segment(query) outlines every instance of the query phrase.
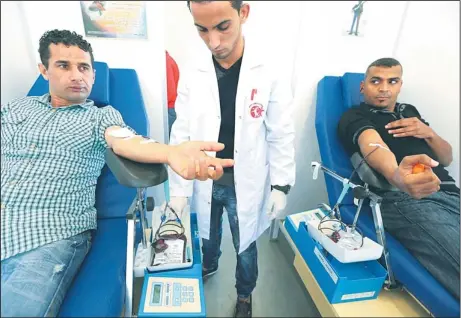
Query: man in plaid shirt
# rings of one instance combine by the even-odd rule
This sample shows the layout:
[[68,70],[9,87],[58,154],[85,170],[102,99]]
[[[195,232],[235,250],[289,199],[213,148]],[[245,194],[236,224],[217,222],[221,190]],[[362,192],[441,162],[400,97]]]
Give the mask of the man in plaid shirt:
[[[221,151],[225,146],[219,143],[197,142],[187,142],[177,146],[170,146],[152,142],[145,143],[143,137],[135,135],[125,124],[119,112],[110,106],[98,108],[88,99],[95,77],[93,66],[94,60],[91,45],[76,33],[64,30],[54,30],[45,33],[40,40],[39,51],[42,64],[38,65],[42,76],[49,81],[49,93],[42,96],[19,98],[1,106],[1,316],[56,316],[66,292],[90,248],[91,241],[90,232],[96,227],[95,191],[98,178],[104,165],[104,151],[109,146],[117,154],[135,161],[150,163],[165,163],[186,179],[219,179],[225,167],[233,165],[233,161],[208,157],[203,151]],[[131,138],[124,138],[119,134],[123,131],[132,133]]]

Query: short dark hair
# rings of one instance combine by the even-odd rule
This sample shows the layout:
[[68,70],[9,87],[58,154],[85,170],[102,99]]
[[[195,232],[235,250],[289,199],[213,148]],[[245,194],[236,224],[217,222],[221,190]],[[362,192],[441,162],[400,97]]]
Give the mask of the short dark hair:
[[50,55],[51,55],[49,46],[53,43],[54,44],[63,44],[67,46],[77,46],[84,51],[90,53],[92,68],[94,65],[94,60],[93,51],[90,43],[86,41],[83,37],[75,32],[73,32],[66,30],[58,30],[56,29],[45,32],[40,39],[39,44],[39,52],[41,61],[45,68],[48,68]]
[[[238,0],[234,1],[229,1],[234,9],[236,9],[239,13],[242,6],[243,0]],[[190,11],[190,4],[191,2],[202,3],[207,2],[211,2],[214,0],[188,0],[187,3],[187,5]]]
[[402,72],[403,72],[403,68],[399,61],[393,58],[381,58],[371,63],[367,68],[365,76],[366,75],[367,75],[370,68],[373,67],[387,67],[389,68],[395,66],[399,66],[402,68]]

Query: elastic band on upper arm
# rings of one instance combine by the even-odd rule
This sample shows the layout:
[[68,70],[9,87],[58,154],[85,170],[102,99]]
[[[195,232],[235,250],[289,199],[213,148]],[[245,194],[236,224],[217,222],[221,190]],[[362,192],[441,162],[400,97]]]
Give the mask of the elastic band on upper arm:
[[354,145],[358,145],[358,140],[360,136],[361,133],[368,129],[375,129],[375,127],[370,125],[365,125],[360,128],[356,130],[352,138],[352,142]]

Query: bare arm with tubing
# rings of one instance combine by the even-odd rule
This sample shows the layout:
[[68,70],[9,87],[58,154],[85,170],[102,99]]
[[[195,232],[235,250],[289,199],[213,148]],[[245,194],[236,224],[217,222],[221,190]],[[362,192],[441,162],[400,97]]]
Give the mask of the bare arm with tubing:
[[[433,172],[431,168],[439,164],[426,155],[406,156],[399,165],[393,152],[388,150],[389,148],[384,142],[377,131],[373,129],[366,129],[358,136],[358,144],[364,157],[376,148],[374,144],[378,144],[388,149],[378,149],[368,156],[366,160],[369,165],[380,173],[394,186],[416,198],[423,198],[439,190],[440,188],[440,180]],[[416,174],[412,174],[412,167],[419,162],[423,164],[428,168],[422,173]]]

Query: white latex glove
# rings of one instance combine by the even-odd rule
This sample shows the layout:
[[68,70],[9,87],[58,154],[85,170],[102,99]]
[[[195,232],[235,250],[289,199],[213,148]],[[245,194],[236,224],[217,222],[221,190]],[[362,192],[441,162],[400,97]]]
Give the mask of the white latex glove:
[[277,219],[283,219],[286,215],[285,216],[286,198],[286,194],[279,190],[275,189],[274,188],[271,192],[266,212],[270,220]]
[[[168,204],[176,213],[181,220],[182,216],[183,211],[187,204],[188,198],[186,197],[178,197],[172,196],[174,197],[171,197],[169,202]],[[173,218],[174,214],[169,210],[171,209],[167,209],[167,217],[169,218]],[[161,207],[161,212],[165,211],[166,202],[164,202]]]

